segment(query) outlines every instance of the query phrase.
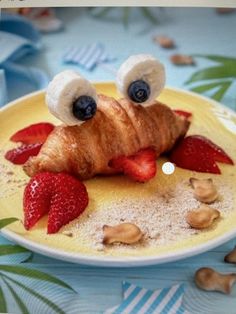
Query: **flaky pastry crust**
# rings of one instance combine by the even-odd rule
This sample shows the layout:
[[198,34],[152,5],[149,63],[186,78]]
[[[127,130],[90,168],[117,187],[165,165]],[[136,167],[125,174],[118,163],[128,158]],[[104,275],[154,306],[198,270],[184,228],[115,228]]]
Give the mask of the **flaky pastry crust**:
[[57,126],[49,136],[36,157],[31,157],[24,166],[25,171],[30,177],[39,172],[47,171],[58,172],[67,172],[77,176],[79,179],[84,180],[91,178],[98,174],[108,175],[116,172],[109,165],[110,160],[122,155],[128,156],[134,154],[141,149],[151,147],[155,149],[157,157],[163,153],[171,149],[178,139],[186,134],[189,127],[189,121],[177,115],[168,107],[160,102],[156,102],[146,108],[140,105],[135,105],[125,99],[116,100],[113,98],[103,95],[99,95],[98,100],[98,108],[95,116],[91,119],[79,126],[69,126],[63,125]]

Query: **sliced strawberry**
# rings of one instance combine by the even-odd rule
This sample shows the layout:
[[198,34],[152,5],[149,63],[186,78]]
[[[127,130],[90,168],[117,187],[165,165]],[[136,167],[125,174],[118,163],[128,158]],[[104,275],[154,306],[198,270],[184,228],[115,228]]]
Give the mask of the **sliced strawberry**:
[[45,215],[48,211],[50,207],[51,197],[54,177],[53,173],[46,172],[38,174],[32,178],[27,185],[24,191],[23,203],[24,213],[24,227],[28,230],[34,226],[41,217]]
[[192,113],[181,110],[176,110],[178,109],[172,111],[176,112],[175,113],[186,118],[187,119],[191,118],[192,117]]
[[109,166],[115,170],[118,172],[116,173],[120,173],[123,172],[123,167],[124,163],[127,158],[128,157],[122,156],[120,156],[116,158],[111,160],[109,163]]
[[45,173],[40,173],[33,177],[25,188],[23,204],[24,208],[24,225],[27,230],[33,227],[42,216],[49,212],[47,230],[49,234],[55,233],[63,226],[80,215],[88,205],[88,196],[86,188],[79,180],[65,173],[55,173],[43,172]]
[[215,161],[228,164],[234,165],[234,163],[232,159],[228,156],[224,150],[210,140],[203,136],[199,135],[192,136],[192,139],[193,137],[196,143],[198,142],[199,144],[203,142],[207,145],[208,145],[208,150],[211,151],[212,156]]
[[128,176],[132,179],[139,182],[146,182],[148,181],[155,176],[156,172],[156,154],[154,150],[150,148],[145,149],[139,151],[139,152],[134,155],[128,157],[122,156],[119,157],[110,161],[109,165],[118,171],[122,172]]
[[54,184],[55,188],[54,193],[52,196],[50,209],[48,219],[48,227],[47,229],[49,234],[55,233],[64,225],[68,223],[79,216],[84,210],[88,204],[88,196],[86,188],[83,183],[71,176],[67,174],[61,173],[56,176]]
[[21,142],[25,144],[40,143],[44,143],[46,140],[48,136],[54,128],[54,125],[50,123],[44,122],[41,123],[33,124],[27,127],[20,130],[13,135],[11,136],[10,140],[14,142]]
[[192,135],[194,136],[189,136],[179,141],[172,151],[170,155],[170,160],[174,163],[179,167],[186,169],[191,170],[202,172],[220,174],[221,172],[219,168],[216,163],[216,161],[230,164],[234,164],[233,163],[232,159],[218,146],[205,137],[197,135]]
[[13,149],[6,152],[5,157],[6,159],[14,164],[18,164],[19,165],[23,164],[32,156],[36,156],[39,152],[41,148],[42,144],[41,143],[37,143],[35,144],[23,145],[19,147]]

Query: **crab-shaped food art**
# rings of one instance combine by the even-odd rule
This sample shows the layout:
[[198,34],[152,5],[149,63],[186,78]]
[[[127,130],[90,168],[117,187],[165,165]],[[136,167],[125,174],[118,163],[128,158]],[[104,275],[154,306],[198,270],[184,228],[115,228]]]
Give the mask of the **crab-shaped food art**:
[[[219,147],[203,136],[193,135],[185,137],[190,124],[191,113],[180,110],[173,110],[156,100],[165,85],[165,74],[164,67],[160,62],[150,55],[134,55],[127,59],[121,66],[117,73],[117,88],[124,98],[116,99],[102,94],[98,95],[93,85],[78,73],[70,70],[62,72],[55,76],[49,85],[46,92],[46,103],[51,113],[64,123],[55,127],[49,123],[41,123],[35,124],[18,131],[11,137],[12,141],[24,143],[23,145],[7,152],[5,158],[16,164],[24,164],[24,170],[31,178],[25,189],[23,198],[24,218],[24,225],[27,230],[32,228],[43,215],[48,214],[48,222],[47,229],[48,233],[56,233],[62,226],[79,217],[88,205],[89,201],[86,185],[79,181],[90,179],[97,175],[110,175],[118,173],[123,173],[131,179],[138,182],[146,182],[155,177],[157,164],[156,159],[163,153],[171,151],[169,155],[171,161],[181,168],[197,171],[217,174],[221,173],[217,162],[233,164],[232,159]],[[134,243],[143,237],[140,229],[130,223],[126,223],[115,227],[104,226],[103,231],[109,234],[109,243],[119,241],[125,237],[124,243]],[[192,226],[194,219],[200,215],[193,212],[190,218]],[[198,186],[199,191],[206,196],[206,187],[202,188]],[[212,181],[208,178],[208,191],[212,186]],[[193,187],[200,182],[193,179]],[[216,199],[215,195],[211,196],[210,203]]]
[[118,100],[104,95],[97,95],[96,91],[92,84],[75,72],[68,70],[56,75],[49,85],[46,95],[46,102],[51,113],[61,120],[64,124],[56,127],[42,147],[38,156],[32,158],[23,166],[29,177],[43,171],[66,172],[74,175],[83,180],[91,178],[98,174],[108,175],[122,171],[113,161],[122,156],[131,156],[140,151],[152,148],[156,158],[162,153],[170,150],[179,138],[185,135],[189,126],[189,121],[185,118],[176,114],[167,106],[155,100],[165,85],[165,73],[163,65],[150,55],[135,55],[126,60],[121,66],[117,74],[117,88],[126,97]]

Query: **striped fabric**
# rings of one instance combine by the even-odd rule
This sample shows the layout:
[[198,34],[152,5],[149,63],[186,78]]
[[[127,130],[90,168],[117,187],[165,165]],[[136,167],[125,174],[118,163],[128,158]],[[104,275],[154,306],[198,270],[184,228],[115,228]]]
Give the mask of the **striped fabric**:
[[69,63],[76,64],[86,69],[87,70],[92,70],[100,63],[109,62],[114,60],[115,58],[111,56],[107,53],[105,48],[103,44],[98,42],[93,44],[86,45],[82,47],[78,47],[72,46],[68,48],[65,52],[63,56],[63,62],[65,63]]
[[187,314],[188,312],[184,309],[182,305],[182,301],[184,293],[184,285],[175,285],[169,288],[160,289],[156,290],[148,290],[129,283],[124,281],[122,286],[123,290],[123,302],[119,305],[112,308],[106,311],[105,314],[169,314]]

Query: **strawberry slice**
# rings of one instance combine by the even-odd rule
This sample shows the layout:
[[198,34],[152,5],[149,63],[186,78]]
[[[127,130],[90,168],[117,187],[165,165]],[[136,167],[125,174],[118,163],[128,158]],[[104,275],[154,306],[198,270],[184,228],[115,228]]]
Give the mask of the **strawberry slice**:
[[124,156],[121,156],[117,158],[110,161],[109,166],[120,172],[122,172],[128,176],[132,179],[139,182],[146,182],[148,181],[156,175],[156,155],[155,150],[151,149],[152,148],[149,148],[141,150],[139,152],[134,155],[128,157]]
[[47,231],[50,234],[58,232],[61,227],[79,216],[88,205],[88,196],[86,188],[79,180],[65,173],[55,173],[45,172],[38,174],[31,179],[25,189],[23,201],[24,211],[24,225],[27,230],[33,227],[42,216],[49,212]]
[[41,148],[42,144],[40,143],[34,143],[36,144],[23,145],[19,147],[13,149],[6,152],[5,157],[6,159],[14,164],[21,165],[25,163],[31,156],[36,156],[39,152]]
[[27,185],[24,191],[23,203],[24,213],[24,227],[28,230],[34,226],[40,218],[46,214],[50,208],[50,204],[53,184],[54,174],[47,172],[38,174],[32,178]]
[[180,110],[176,110],[178,109],[172,111],[176,112],[175,113],[186,118],[187,119],[191,118],[192,117],[192,113],[186,111]]
[[51,204],[48,219],[48,227],[47,229],[49,234],[55,233],[64,225],[76,218],[84,211],[88,204],[88,196],[87,191],[85,185],[75,178],[69,175],[64,173],[60,173],[55,177],[54,186],[54,192],[52,195]]
[[203,136],[199,135],[194,135],[196,136],[193,136],[196,143],[198,141],[199,144],[203,142],[205,142],[206,145],[208,145],[208,150],[211,151],[212,156],[215,161],[228,164],[234,165],[234,163],[232,159],[228,156],[224,150],[210,140]]
[[54,128],[54,125],[50,123],[44,122],[41,123],[33,124],[27,127],[20,130],[11,136],[10,140],[14,142],[21,142],[25,144],[41,143],[45,142],[48,136]]
[[179,141],[172,151],[170,155],[170,160],[178,166],[185,169],[208,173],[221,174],[221,172],[216,162],[220,162],[233,165],[233,161],[225,152],[225,151],[204,136],[196,135],[192,135],[194,136],[189,136]]

